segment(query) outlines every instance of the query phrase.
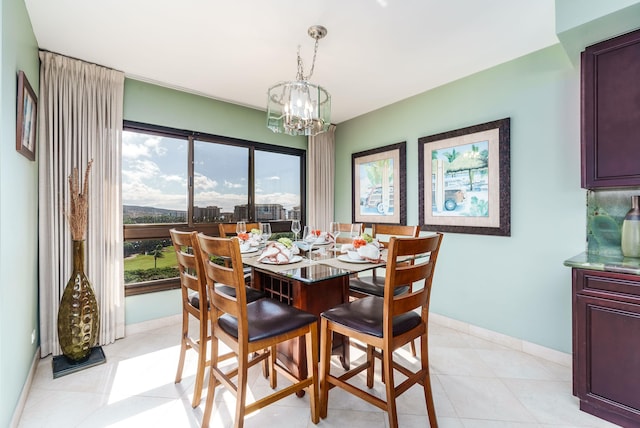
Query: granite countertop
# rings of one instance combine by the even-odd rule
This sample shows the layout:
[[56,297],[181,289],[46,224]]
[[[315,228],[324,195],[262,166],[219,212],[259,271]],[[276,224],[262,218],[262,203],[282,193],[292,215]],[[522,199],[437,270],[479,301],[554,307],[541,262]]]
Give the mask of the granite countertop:
[[595,270],[640,275],[640,258],[628,258],[621,256],[606,256],[584,252],[564,261],[564,265],[568,267]]

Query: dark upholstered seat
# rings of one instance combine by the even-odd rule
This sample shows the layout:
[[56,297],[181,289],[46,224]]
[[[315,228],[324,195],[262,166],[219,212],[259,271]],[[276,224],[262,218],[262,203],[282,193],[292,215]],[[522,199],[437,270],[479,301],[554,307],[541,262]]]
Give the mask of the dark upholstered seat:
[[[377,337],[383,337],[383,323],[384,299],[379,297],[371,296],[362,299],[358,299],[352,302],[340,305],[322,313],[322,317],[332,321],[338,322],[347,327],[365,334]],[[393,335],[397,336],[406,332],[417,326],[421,323],[421,316],[415,312],[406,312],[393,318]]]

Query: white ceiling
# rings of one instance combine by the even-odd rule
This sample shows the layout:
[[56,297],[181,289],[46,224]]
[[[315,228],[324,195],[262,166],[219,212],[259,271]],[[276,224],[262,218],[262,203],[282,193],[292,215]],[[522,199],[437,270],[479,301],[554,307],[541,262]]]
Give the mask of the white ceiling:
[[296,52],[299,44],[307,75],[311,64],[314,40],[306,34],[309,26],[319,24],[327,28],[328,34],[320,43],[312,82],[324,87],[332,94],[332,123],[338,123],[528,53],[556,44],[554,0],[167,0],[25,0],[39,48],[124,71],[128,77],[264,110],[268,87],[280,81],[293,80],[296,74]]

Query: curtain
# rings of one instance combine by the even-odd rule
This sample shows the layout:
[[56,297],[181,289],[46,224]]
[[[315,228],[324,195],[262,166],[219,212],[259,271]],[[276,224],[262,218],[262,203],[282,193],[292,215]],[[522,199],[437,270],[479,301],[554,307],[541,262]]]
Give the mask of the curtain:
[[99,344],[104,345],[124,336],[124,307],[122,218],[121,195],[121,146],[123,115],[124,73],[48,52],[40,51],[40,88],[38,112],[39,152],[39,295],[41,355],[61,354],[57,333],[57,313],[62,294],[72,271],[72,243],[70,229],[64,213],[68,210],[69,195],[68,178],[74,168],[78,168],[82,180],[88,162],[93,159],[93,164],[89,179],[88,224],[85,247],[85,271],[94,289],[99,308],[100,321]]
[[333,221],[334,217],[335,149],[335,125],[330,125],[328,130],[315,136],[309,137],[308,148],[308,165],[309,183],[308,202],[309,210],[308,215],[309,225],[327,231],[329,228],[329,223]]

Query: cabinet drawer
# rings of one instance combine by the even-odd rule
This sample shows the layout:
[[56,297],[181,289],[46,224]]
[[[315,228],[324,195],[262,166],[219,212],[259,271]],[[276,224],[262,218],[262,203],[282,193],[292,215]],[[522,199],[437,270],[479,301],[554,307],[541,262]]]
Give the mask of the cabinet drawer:
[[640,303],[640,276],[625,274],[595,271],[578,269],[573,269],[575,292],[580,295],[608,298],[613,298],[617,300],[633,303]]

